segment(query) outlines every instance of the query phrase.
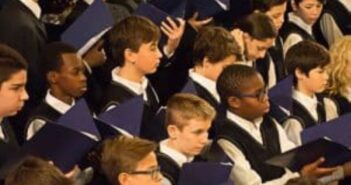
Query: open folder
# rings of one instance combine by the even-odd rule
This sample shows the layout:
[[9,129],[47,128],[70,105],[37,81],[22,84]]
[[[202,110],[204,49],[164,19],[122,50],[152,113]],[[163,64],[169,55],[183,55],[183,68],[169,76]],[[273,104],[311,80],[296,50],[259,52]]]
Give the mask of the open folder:
[[288,168],[293,171],[301,171],[302,167],[317,160],[322,157],[325,157],[325,162],[320,166],[325,167],[331,167],[343,164],[351,159],[351,149],[343,145],[333,141],[327,138],[321,138],[295,148],[286,152],[273,157],[267,160],[266,163],[277,166],[281,167]]
[[219,163],[211,162],[196,162],[192,163],[185,163],[183,166],[179,176],[178,185],[216,185],[225,184],[229,181],[229,177],[232,167],[232,165],[223,164]]

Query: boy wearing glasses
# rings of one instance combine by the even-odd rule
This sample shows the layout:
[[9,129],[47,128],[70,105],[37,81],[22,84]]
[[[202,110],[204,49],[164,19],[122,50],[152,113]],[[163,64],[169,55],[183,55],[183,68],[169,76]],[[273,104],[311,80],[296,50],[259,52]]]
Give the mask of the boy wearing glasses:
[[157,157],[164,177],[162,184],[165,185],[176,185],[178,180],[180,170],[184,163],[191,162],[193,161],[195,156],[199,155],[200,153],[208,143],[208,131],[214,118],[216,113],[214,108],[204,100],[192,94],[180,93],[173,96],[168,100],[166,114],[166,119],[165,123],[168,134],[168,138],[160,142]]
[[150,141],[137,138],[131,138],[123,136],[118,137],[105,140],[102,146],[101,159],[101,167],[103,172],[109,181],[111,185],[160,185],[162,177],[159,166],[157,161],[155,152],[157,145]]
[[317,93],[322,93],[325,89],[328,83],[328,74],[325,68],[331,61],[328,51],[320,45],[311,41],[303,41],[291,47],[287,54],[286,63],[288,72],[294,76],[294,87],[292,95],[293,100],[292,111],[292,116],[284,122],[284,126],[290,140],[299,145],[301,144],[300,132],[304,129],[316,125],[316,124],[325,122],[338,117],[338,113],[336,105],[331,99],[325,97]]
[[[231,175],[231,179],[238,185],[258,185],[263,184],[278,185],[285,184],[288,180],[299,176],[298,173],[293,173],[288,170],[266,164],[264,161],[278,154],[296,147],[287,137],[282,127],[274,120],[266,114],[269,110],[269,103],[265,84],[260,74],[252,68],[241,65],[233,65],[224,69],[217,82],[217,89],[221,98],[221,102],[227,107],[227,119],[223,120],[223,124],[219,131],[218,135],[214,142],[217,142],[224,151],[235,163]],[[323,162],[323,158],[316,161],[303,167],[300,174],[304,176],[318,175],[320,176],[333,172],[335,168],[322,168],[317,167]]]

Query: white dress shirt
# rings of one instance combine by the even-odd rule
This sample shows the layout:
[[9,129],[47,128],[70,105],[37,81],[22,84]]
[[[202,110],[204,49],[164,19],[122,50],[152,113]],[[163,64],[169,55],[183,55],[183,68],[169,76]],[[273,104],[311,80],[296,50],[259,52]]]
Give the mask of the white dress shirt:
[[41,15],[41,9],[38,3],[33,0],[20,0],[35,16],[36,18],[40,19]]
[[[0,127],[0,140],[4,140],[5,139],[5,135],[2,129],[2,127]],[[4,118],[0,118],[0,125],[2,123],[3,119]]]
[[[291,11],[288,15],[288,21],[294,23],[304,30],[309,34],[312,36],[313,36],[312,27],[312,25],[310,25],[306,24],[303,20],[292,12]],[[285,57],[286,53],[290,47],[298,43],[299,42],[303,41],[303,39],[300,35],[295,33],[290,33],[292,34],[289,34],[284,42],[283,47],[284,55]]]
[[[222,147],[225,152],[235,163],[231,173],[231,178],[235,183],[237,185],[262,185],[260,184],[269,185],[281,185],[286,183],[289,179],[294,178],[300,175],[297,173],[293,173],[286,169],[286,173],[282,177],[263,183],[261,178],[257,172],[253,169],[252,169],[250,164],[241,150],[229,141],[225,139],[218,140],[218,144]],[[262,136],[260,130],[263,118],[256,119],[254,123],[244,119],[228,111],[227,114],[227,118],[235,122],[259,143],[263,144]],[[295,147],[295,144],[290,141],[287,137],[284,130],[279,124],[275,123],[278,130],[279,137],[279,141],[282,152],[289,150]]]
[[[45,101],[49,106],[57,111],[63,115],[64,114],[75,104],[74,100],[73,103],[70,105],[69,105],[53,96],[49,91],[47,91],[45,99]],[[28,127],[27,134],[27,138],[25,139],[29,140],[32,136],[33,137],[35,133],[36,133],[45,125],[46,121],[42,119],[36,119],[32,121],[31,121]]]
[[[193,161],[194,157],[188,157],[186,156],[182,153],[168,146],[167,144],[169,141],[169,139],[164,139],[166,140],[161,141],[159,145],[160,145],[160,152],[166,155],[172,159],[177,163],[180,168],[182,167],[184,163],[188,163]],[[164,185],[171,185],[171,181],[164,176],[163,177],[161,184]]]
[[[310,114],[316,122],[318,119],[318,114],[317,109],[318,101],[316,96],[310,97],[294,89],[292,95],[293,99],[297,101],[304,107],[305,107],[307,111],[308,109]],[[303,126],[301,122],[296,119],[292,118],[288,118],[284,123],[284,128],[287,134],[289,139],[295,143],[296,145],[300,145],[302,144],[301,140],[301,136],[300,136],[303,129]],[[324,107],[326,112],[326,121],[328,121],[337,117],[338,117],[337,108],[337,107],[333,101],[328,98],[323,99],[324,103]]]
[[220,97],[216,89],[216,82],[207,78],[202,75],[198,73],[194,72],[194,69],[190,69],[192,70],[189,70],[189,77],[194,81],[201,85],[204,88],[215,98],[218,103],[220,102]]

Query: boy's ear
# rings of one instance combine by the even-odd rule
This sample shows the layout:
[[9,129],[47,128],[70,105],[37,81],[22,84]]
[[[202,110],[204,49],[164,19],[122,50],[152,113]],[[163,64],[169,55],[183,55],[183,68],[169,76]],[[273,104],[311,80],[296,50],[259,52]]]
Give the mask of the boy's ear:
[[125,62],[129,62],[133,64],[136,62],[136,54],[132,49],[128,48],[124,50],[124,56]]
[[202,62],[202,67],[207,68],[213,67],[212,66],[208,58],[209,57],[204,57],[204,58]]
[[240,107],[241,103],[240,99],[239,98],[234,96],[230,96],[227,101],[228,101],[227,104],[228,102],[228,106],[236,109]]
[[128,180],[128,174],[124,172],[121,173],[116,177],[118,182],[119,182],[119,184],[123,185],[127,184]]
[[46,77],[48,82],[51,83],[56,83],[57,81],[58,76],[57,72],[53,71],[51,71],[47,73]]
[[303,72],[298,68],[296,68],[294,72],[297,80],[302,80],[305,76],[306,78],[306,74]]
[[167,132],[170,139],[175,139],[177,136],[178,129],[175,125],[171,124],[172,125],[168,125],[167,128]]

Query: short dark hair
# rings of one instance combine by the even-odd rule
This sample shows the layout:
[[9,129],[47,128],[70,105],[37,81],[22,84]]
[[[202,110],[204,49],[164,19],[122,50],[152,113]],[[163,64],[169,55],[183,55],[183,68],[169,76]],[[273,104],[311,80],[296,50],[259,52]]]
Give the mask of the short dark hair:
[[108,43],[110,47],[108,53],[110,53],[113,61],[119,66],[123,66],[125,61],[124,55],[124,51],[129,48],[133,51],[137,52],[143,43],[148,43],[154,41],[158,41],[160,37],[160,32],[158,27],[150,20],[146,18],[139,16],[131,16],[124,19],[118,23],[109,31],[108,36]]
[[43,49],[41,58],[43,75],[47,75],[50,71],[58,71],[61,67],[63,64],[63,60],[62,56],[63,54],[72,53],[77,53],[77,49],[70,45],[62,42],[52,42],[54,43],[47,44],[44,49]]
[[258,72],[253,68],[245,65],[235,64],[227,67],[223,70],[218,79],[216,85],[217,91],[219,94],[222,103],[227,107],[228,105],[228,98],[237,94],[241,94],[242,85],[246,83],[250,79],[258,75]]
[[2,83],[10,79],[13,74],[16,73],[21,70],[26,70],[28,69],[28,65],[26,61],[21,54],[14,49],[4,44],[0,44],[0,88],[2,84]]
[[257,40],[264,40],[272,38],[275,38],[278,34],[278,33],[272,21],[268,16],[263,13],[259,12],[255,12],[239,20],[236,27],[248,34],[252,37]]
[[261,12],[265,12],[269,11],[272,7],[281,5],[288,2],[288,0],[253,0],[253,6],[252,4],[254,10],[259,10]]
[[14,170],[9,173],[5,179],[5,185],[73,185],[73,181],[65,177],[63,173],[62,173],[53,165],[39,158],[33,157],[28,157],[23,159]]
[[294,77],[294,83],[296,86],[297,80],[297,79],[295,75],[295,70],[298,69],[303,73],[307,75],[308,77],[309,72],[313,69],[319,67],[323,68],[331,62],[331,58],[327,50],[321,45],[313,41],[309,41],[305,40],[298,43],[294,45],[287,51],[286,56],[285,62],[287,69],[288,73],[293,75]]
[[103,172],[112,184],[116,185],[120,184],[118,180],[118,175],[124,172],[129,173],[136,169],[137,163],[147,156],[150,153],[156,150],[157,146],[154,142],[134,137],[135,138],[131,138],[124,136],[118,136],[118,137],[106,139],[103,143],[101,151],[101,168]]
[[219,27],[211,26],[207,26],[209,27],[205,27],[199,31],[196,37],[193,49],[193,60],[195,64],[201,64],[204,58],[207,57],[211,62],[215,63],[222,60],[231,55],[236,56],[239,60],[241,57],[240,47],[239,46],[230,32],[223,28]]

